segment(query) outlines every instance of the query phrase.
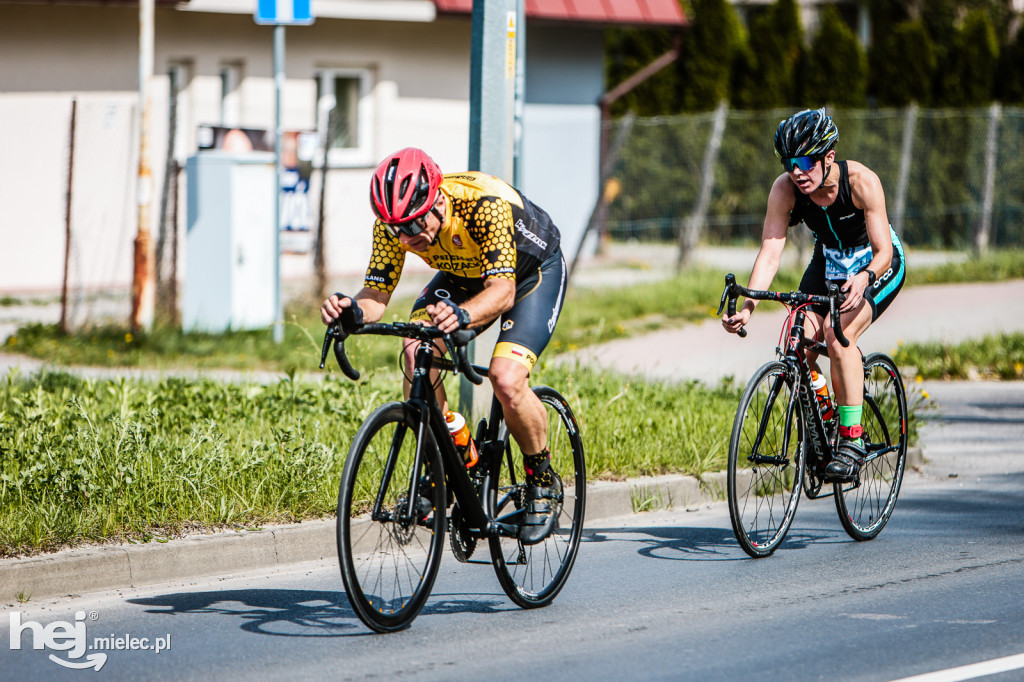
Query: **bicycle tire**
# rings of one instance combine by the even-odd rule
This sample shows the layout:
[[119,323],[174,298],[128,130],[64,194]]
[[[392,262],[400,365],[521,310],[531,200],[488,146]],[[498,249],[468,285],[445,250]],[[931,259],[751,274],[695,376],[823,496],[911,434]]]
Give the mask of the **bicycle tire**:
[[[905,390],[899,370],[891,358],[882,353],[873,353],[864,358],[865,384],[864,405],[862,421],[864,445],[870,458],[863,464],[855,483],[837,483],[833,485],[837,510],[844,529],[854,540],[865,541],[875,538],[890,518],[898,496],[906,464],[908,411]],[[871,459],[872,453],[889,452]]]
[[[404,629],[416,618],[428,598],[439,569],[445,526],[445,486],[442,466],[435,448],[424,444],[421,471],[412,472],[417,441],[417,421],[403,403],[393,402],[381,406],[366,419],[355,436],[344,467],[337,504],[337,543],[341,574],[350,604],[362,622],[376,632],[383,633]],[[421,481],[414,523],[402,523],[401,512],[406,509],[412,475]],[[374,520],[372,510],[380,490],[382,517]],[[389,457],[393,457],[392,475],[385,477]]]
[[[523,608],[536,608],[550,604],[563,587],[571,571],[578,552],[584,520],[586,495],[586,474],[584,448],[577,420],[564,397],[550,387],[538,386],[532,389],[546,408],[548,424],[548,447],[551,453],[551,466],[562,479],[564,496],[558,518],[558,524],[550,536],[538,544],[526,545],[516,538],[497,534],[490,535],[489,542],[494,568],[502,588],[513,602]],[[493,518],[523,508],[525,493],[525,477],[521,456],[513,456],[508,430],[502,423],[503,461],[496,468],[487,492]]]
[[800,497],[805,461],[802,439],[803,428],[794,375],[785,363],[773,360],[758,369],[747,384],[738,406],[730,440],[727,477],[727,484],[730,518],[735,536],[743,550],[752,558],[769,557],[783,542],[793,521]]

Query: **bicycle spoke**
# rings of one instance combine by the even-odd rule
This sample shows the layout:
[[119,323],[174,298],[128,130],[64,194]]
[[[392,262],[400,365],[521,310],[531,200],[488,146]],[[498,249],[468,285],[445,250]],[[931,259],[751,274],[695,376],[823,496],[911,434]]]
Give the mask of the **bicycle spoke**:
[[741,547],[751,556],[759,557],[771,554],[781,543],[792,522],[798,500],[802,467],[799,438],[800,431],[792,380],[785,365],[775,361],[763,366],[749,382],[737,411],[730,446],[728,474],[728,492],[732,525]]
[[849,535],[858,540],[867,540],[876,536],[888,521],[896,502],[905,466],[907,410],[905,392],[900,375],[893,361],[883,354],[875,353],[865,358],[865,391],[863,419],[865,449],[869,454],[862,463],[856,486],[836,486],[836,503],[841,522]]

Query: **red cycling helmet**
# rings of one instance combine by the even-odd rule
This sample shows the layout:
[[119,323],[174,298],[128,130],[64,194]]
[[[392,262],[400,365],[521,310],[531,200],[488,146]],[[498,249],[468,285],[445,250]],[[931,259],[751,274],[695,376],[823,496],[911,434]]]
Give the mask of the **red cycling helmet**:
[[370,192],[371,204],[376,215],[383,223],[396,224],[408,222],[426,214],[432,208],[443,178],[440,168],[422,149],[408,147],[393,153],[379,164],[371,180]]

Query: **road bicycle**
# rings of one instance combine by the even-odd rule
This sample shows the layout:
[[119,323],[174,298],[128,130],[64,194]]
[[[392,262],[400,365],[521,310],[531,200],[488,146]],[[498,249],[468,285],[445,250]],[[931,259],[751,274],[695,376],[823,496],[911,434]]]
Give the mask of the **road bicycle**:
[[[729,508],[733,531],[743,550],[754,558],[769,556],[781,545],[793,521],[802,491],[810,499],[833,496],[842,526],[851,537],[861,541],[875,538],[890,518],[898,496],[906,464],[908,411],[905,388],[897,365],[884,353],[861,354],[865,376],[862,420],[865,455],[853,480],[833,480],[826,471],[838,441],[838,418],[824,420],[811,387],[810,369],[803,350],[808,348],[827,357],[826,345],[804,336],[805,308],[816,303],[829,306],[832,328],[843,347],[850,346],[840,325],[839,308],[845,296],[831,283],[827,296],[788,292],[751,290],[736,284],[734,275],[728,274],[719,310],[727,305],[730,317],[735,314],[737,297],[778,301],[790,308],[776,349],[777,359],[759,367],[747,384],[737,410],[730,440],[727,481]],[[832,493],[822,493],[825,484],[831,484]]]
[[572,569],[580,544],[585,510],[586,484],[584,448],[577,421],[567,401],[553,388],[538,385],[532,389],[546,409],[551,467],[562,478],[555,529],[541,543],[525,544],[518,538],[525,514],[526,490],[522,458],[514,455],[500,402],[492,398],[489,417],[480,421],[475,435],[480,460],[469,470],[455,446],[430,380],[430,370],[459,374],[480,385],[488,369],[469,362],[465,346],[475,335],[474,330],[458,330],[450,336],[431,326],[400,322],[367,324],[345,331],[337,321],[326,332],[321,360],[322,369],[331,343],[342,373],[355,381],[360,376],[346,357],[344,342],[349,333],[405,337],[417,344],[408,400],[383,403],[366,418],[353,439],[344,468],[337,503],[337,542],[342,578],[352,607],[364,624],[376,632],[392,632],[409,626],[424,606],[439,570],[445,531],[449,531],[451,549],[458,562],[469,562],[479,540],[487,539],[495,572],[502,587],[512,601],[525,609],[548,605],[562,589]]

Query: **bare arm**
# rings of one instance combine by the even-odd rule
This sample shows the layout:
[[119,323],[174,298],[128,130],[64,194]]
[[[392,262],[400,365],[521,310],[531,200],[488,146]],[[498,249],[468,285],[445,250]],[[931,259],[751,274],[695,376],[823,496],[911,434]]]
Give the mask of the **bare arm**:
[[[891,264],[893,254],[883,188],[877,174],[858,162],[849,161],[851,191],[854,205],[864,211],[867,234],[872,250],[873,256],[867,268],[877,276],[884,274]],[[841,308],[843,312],[856,308],[863,299],[863,295],[869,283],[869,276],[863,271],[846,281],[842,289],[847,295],[847,300]]]
[[[794,185],[787,175],[783,174],[776,179],[770,191],[762,235],[762,243],[754,264],[748,284],[749,289],[765,289],[769,288],[778,270],[786,240],[790,215],[795,203]],[[747,299],[734,317],[723,317],[723,325],[728,332],[734,333],[746,324],[759,301]]]

